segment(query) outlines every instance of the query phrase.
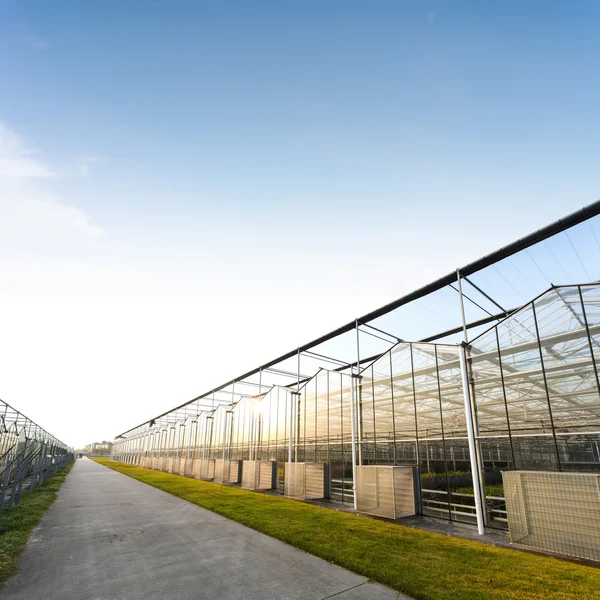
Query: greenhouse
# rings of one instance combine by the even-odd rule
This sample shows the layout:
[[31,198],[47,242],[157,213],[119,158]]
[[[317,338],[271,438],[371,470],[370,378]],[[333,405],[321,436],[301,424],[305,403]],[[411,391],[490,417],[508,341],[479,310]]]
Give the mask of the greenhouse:
[[60,468],[74,459],[73,450],[12,406],[0,399],[0,514],[4,509],[11,510],[19,502],[23,493],[31,493]]
[[[361,513],[392,519],[421,515],[473,524],[482,534],[485,527],[508,529],[512,542],[600,562],[600,303],[598,223],[599,202],[343,327],[120,435],[114,443],[112,459],[183,475],[304,500],[343,503]],[[568,280],[563,286],[553,284],[558,273]],[[524,290],[535,292],[526,300]]]

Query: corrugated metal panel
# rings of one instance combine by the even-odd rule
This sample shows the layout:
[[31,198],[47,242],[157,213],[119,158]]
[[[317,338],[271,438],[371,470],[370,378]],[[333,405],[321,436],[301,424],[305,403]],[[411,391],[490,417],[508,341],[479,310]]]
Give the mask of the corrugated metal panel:
[[259,461],[259,475],[257,489],[264,490],[268,490],[272,489],[277,486],[275,485],[276,477],[276,462],[272,461]]
[[306,463],[305,472],[305,495],[306,499],[321,499],[327,497],[329,484],[328,479],[328,466],[324,463]]
[[224,483],[228,482],[229,478],[229,460],[215,459],[214,464],[214,481],[217,483]]
[[357,510],[360,512],[371,513],[378,508],[377,487],[377,472],[375,467],[370,467],[356,466],[356,498]]
[[185,458],[187,459],[182,459],[182,464],[181,473],[186,476],[189,477],[193,477],[193,459],[189,458]]
[[304,483],[305,473],[305,463],[285,462],[284,485],[284,495],[291,498],[303,500],[305,499],[305,487]]
[[415,498],[415,486],[414,486],[416,471],[413,467],[393,467],[394,479],[395,511],[395,518],[399,518],[413,515],[416,513]]
[[172,458],[171,461],[171,471],[169,471],[173,474],[180,474],[180,460],[182,459],[176,458]]
[[192,464],[192,477],[196,478],[197,479],[201,479],[201,460],[203,459],[193,459]]
[[510,537],[513,542],[556,553],[600,562],[600,475],[592,474],[525,471],[503,472]]
[[241,483],[242,461],[238,460],[230,460],[229,473],[228,483]]
[[230,460],[214,459],[214,481],[217,483],[240,483],[240,469],[242,461],[236,460]]
[[373,465],[356,467],[357,478],[356,487],[357,511],[363,513],[393,519],[416,514],[414,480],[416,475],[414,467]]
[[214,477],[214,459],[194,459],[193,475],[195,478],[205,480],[212,480]]
[[304,463],[288,462],[285,467],[284,494],[289,497],[302,500],[329,498],[329,465],[325,463]]
[[269,490],[274,488],[276,484],[276,469],[277,463],[274,461],[243,461],[242,478],[242,488],[252,490]]
[[257,465],[256,461],[251,461],[243,460],[242,479],[242,489],[255,490],[256,488],[256,477]]

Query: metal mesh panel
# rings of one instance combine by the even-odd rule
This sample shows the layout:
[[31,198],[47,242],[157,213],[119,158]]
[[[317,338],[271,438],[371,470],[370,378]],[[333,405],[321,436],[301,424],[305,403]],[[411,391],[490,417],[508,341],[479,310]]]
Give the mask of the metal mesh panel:
[[536,548],[557,553],[591,560],[600,561],[600,475],[592,474],[521,471],[503,472],[503,477],[511,541]]
[[410,467],[372,466],[360,466],[356,468],[357,476],[356,494],[357,498],[357,508],[359,512],[392,519],[415,514],[414,468]]

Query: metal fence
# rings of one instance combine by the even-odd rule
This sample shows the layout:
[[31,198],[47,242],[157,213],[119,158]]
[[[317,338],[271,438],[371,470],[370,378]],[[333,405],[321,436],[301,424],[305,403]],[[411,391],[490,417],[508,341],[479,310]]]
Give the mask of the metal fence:
[[4,509],[11,510],[20,500],[23,493],[31,493],[46,481],[48,477],[73,460],[73,454],[67,446],[14,408],[0,400],[0,514]]

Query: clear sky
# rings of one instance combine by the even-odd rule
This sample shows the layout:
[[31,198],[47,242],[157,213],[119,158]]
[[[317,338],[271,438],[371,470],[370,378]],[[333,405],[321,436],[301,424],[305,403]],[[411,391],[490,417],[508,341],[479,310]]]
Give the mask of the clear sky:
[[209,2],[98,0],[0,1],[0,396],[66,441],[77,445],[110,437],[231,377],[599,198],[600,2],[571,0],[404,2],[395,1]]

